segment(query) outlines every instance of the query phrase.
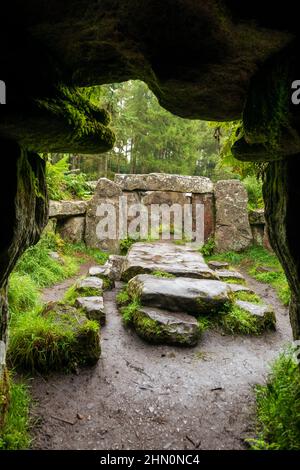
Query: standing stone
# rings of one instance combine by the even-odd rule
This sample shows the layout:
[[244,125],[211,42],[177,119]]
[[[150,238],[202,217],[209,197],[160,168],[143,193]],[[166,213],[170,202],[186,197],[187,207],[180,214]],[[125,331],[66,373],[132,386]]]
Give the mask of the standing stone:
[[[85,242],[88,247],[97,248],[115,253],[119,253],[119,241],[118,237],[119,223],[118,225],[119,217],[119,199],[122,195],[122,191],[119,185],[105,178],[101,178],[98,182],[93,198],[89,201],[86,216],[86,225]],[[107,212],[102,215],[97,214],[97,209],[101,208],[102,204],[110,205],[112,211],[108,218],[110,223],[114,225],[113,232],[111,236],[108,235],[101,238],[99,233],[97,233],[97,229],[98,225],[103,219],[107,217]]]
[[216,249],[218,252],[231,251],[241,251],[249,247],[252,243],[252,235],[248,217],[248,211],[247,206],[248,200],[247,191],[241,182],[237,180],[221,180],[216,183],[215,188],[216,210],[216,230],[215,237]]
[[72,217],[68,218],[58,225],[58,231],[62,238],[64,240],[71,243],[79,243],[84,240],[85,228],[85,217]]
[[257,245],[262,246],[264,245],[264,238],[265,224],[264,209],[255,209],[257,210],[253,210],[249,211],[249,220],[251,228],[253,238],[253,242]]

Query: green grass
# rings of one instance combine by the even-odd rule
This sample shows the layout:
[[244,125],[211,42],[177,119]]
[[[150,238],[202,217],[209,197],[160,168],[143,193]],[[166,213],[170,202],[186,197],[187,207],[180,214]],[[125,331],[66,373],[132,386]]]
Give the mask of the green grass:
[[164,278],[175,278],[176,276],[172,274],[162,271],[156,271],[152,272],[152,276],[153,275],[157,277]]
[[260,450],[300,450],[300,371],[299,366],[295,361],[291,352],[287,352],[280,355],[273,365],[266,385],[260,385],[256,387],[257,425],[257,434],[256,438],[247,440],[253,449]]
[[127,286],[128,285],[124,286],[122,290],[117,294],[116,299],[118,306],[123,307],[130,303],[130,297],[127,291]]
[[[271,285],[276,291],[279,298],[284,305],[288,305],[290,298],[290,291],[286,277],[282,267],[279,261],[275,255],[264,248],[259,246],[253,246],[241,253],[229,252],[206,256],[206,261],[214,260],[225,261],[234,266],[243,268],[253,277],[260,282],[261,282]],[[263,266],[268,271],[262,272],[261,270]]]
[[66,292],[63,298],[63,303],[71,305],[75,305],[76,300],[80,297],[88,297],[99,296],[99,288],[85,287],[78,288],[76,283],[74,285],[69,288]]
[[8,364],[12,367],[18,367],[26,370],[47,372],[51,370],[59,370],[63,368],[70,371],[76,365],[85,365],[86,362],[85,351],[80,349],[80,340],[84,338],[84,335],[89,335],[97,340],[97,335],[99,330],[99,326],[96,322],[88,320],[80,311],[70,311],[66,310],[65,314],[56,315],[56,310],[48,312],[38,309],[36,309],[23,315],[15,316],[11,322],[10,337],[8,352]]
[[263,331],[260,325],[257,321],[255,317],[251,316],[249,313],[235,305],[233,305],[229,312],[222,313],[218,315],[217,322],[218,324],[225,333],[233,334],[246,335],[258,335]]
[[239,291],[234,293],[233,292],[234,299],[243,301],[250,302],[258,304],[263,304],[263,302],[262,300],[257,294],[245,291]]
[[138,299],[132,299],[130,303],[120,309],[120,310],[124,324],[127,326],[131,325],[133,322],[134,316],[136,312],[140,307],[140,303]]
[[83,243],[69,244],[66,243],[63,249],[64,253],[70,256],[74,257],[92,258],[97,264],[104,265],[109,257],[109,253],[101,250],[97,248],[92,248],[88,247]]
[[10,380],[10,393],[8,410],[3,428],[0,431],[0,450],[24,450],[29,448],[31,440],[29,432],[30,428],[29,408],[31,400],[28,388],[25,384],[20,383],[16,383]]

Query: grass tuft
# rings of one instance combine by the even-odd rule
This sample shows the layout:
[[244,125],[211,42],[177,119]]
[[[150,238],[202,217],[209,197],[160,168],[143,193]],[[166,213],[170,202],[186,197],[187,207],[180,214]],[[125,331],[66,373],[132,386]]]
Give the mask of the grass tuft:
[[0,431],[0,450],[25,450],[29,448],[31,440],[29,433],[30,425],[29,412],[30,402],[31,400],[28,388],[25,384],[13,382],[10,378],[10,388],[9,405],[8,410],[3,428]]
[[247,442],[251,445],[252,449],[259,450],[300,450],[300,369],[293,356],[291,350],[281,354],[277,360],[273,363],[269,377],[266,385],[257,385],[256,390],[257,422],[257,437],[254,439],[248,439]]

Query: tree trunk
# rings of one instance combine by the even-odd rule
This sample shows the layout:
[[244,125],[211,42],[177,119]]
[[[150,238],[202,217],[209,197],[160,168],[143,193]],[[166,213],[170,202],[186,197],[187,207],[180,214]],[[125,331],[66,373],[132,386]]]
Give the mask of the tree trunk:
[[299,230],[299,222],[300,186],[299,182],[300,162],[300,155],[294,155],[283,160],[269,163],[265,176],[264,189],[265,211],[269,237],[271,245],[281,262],[285,271],[291,290],[290,317],[294,339],[300,339],[300,253]]

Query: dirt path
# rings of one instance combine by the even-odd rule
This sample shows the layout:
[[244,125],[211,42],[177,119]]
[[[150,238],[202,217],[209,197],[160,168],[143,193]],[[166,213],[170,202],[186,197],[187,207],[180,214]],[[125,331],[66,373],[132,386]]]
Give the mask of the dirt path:
[[[253,385],[264,381],[268,368],[267,364],[276,356],[283,345],[291,339],[287,310],[280,304],[273,289],[250,279],[249,284],[275,308],[278,324],[278,331],[256,338],[222,336],[215,332],[207,332],[198,346],[190,350],[163,346],[151,346],[144,343],[132,332],[124,329],[115,304],[116,289],[104,295],[107,312],[107,326],[102,329],[102,357],[96,368],[82,370],[79,375],[64,375],[56,374],[48,378],[37,377],[32,382],[32,393],[38,401],[33,414],[40,417],[40,423],[35,430],[34,448],[41,449],[235,449],[244,449],[243,438],[251,434],[254,398]],[[67,287],[65,282],[51,294],[48,289],[45,298],[54,300]]]

